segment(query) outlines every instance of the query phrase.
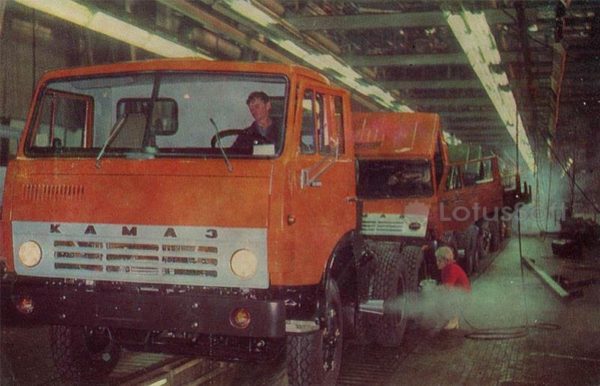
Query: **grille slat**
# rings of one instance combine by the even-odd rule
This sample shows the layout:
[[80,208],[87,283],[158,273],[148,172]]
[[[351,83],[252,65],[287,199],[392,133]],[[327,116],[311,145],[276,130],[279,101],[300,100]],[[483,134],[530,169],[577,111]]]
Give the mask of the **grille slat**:
[[362,229],[363,233],[399,233],[404,231],[404,223],[401,221],[396,221],[387,219],[378,221],[376,220],[371,220],[363,221],[362,225]]
[[71,270],[100,271],[110,273],[117,273],[132,274],[138,276],[188,276],[217,277],[216,268],[219,260],[214,255],[218,253],[218,248],[213,246],[182,244],[159,244],[139,242],[99,242],[83,240],[63,240],[54,240],[55,268],[61,270]]

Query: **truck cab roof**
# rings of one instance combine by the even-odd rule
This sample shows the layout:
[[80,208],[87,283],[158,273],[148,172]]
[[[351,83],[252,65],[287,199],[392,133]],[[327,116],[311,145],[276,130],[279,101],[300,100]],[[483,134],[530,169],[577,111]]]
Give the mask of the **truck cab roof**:
[[427,113],[370,112],[353,114],[353,127],[355,135],[355,143],[356,155],[359,159],[388,158],[394,158],[413,159],[417,158],[432,159],[435,153],[436,138],[440,131],[439,114]]
[[315,71],[302,66],[287,64],[281,64],[262,62],[243,62],[221,61],[213,61],[195,58],[157,59],[139,61],[135,61],[89,66],[75,67],[50,71],[43,75],[42,82],[51,79],[64,77],[81,76],[100,74],[120,73],[148,71],[200,71],[223,72],[247,72],[279,74],[284,74],[291,78],[295,75],[299,75],[318,82],[329,84],[329,80],[324,76]]

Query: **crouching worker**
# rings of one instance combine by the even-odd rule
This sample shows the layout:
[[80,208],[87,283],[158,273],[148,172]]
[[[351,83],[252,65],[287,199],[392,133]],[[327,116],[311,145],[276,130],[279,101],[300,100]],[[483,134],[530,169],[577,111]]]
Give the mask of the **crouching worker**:
[[[456,262],[454,258],[454,252],[450,247],[442,246],[435,251],[437,268],[441,271],[441,283],[456,296],[451,297],[456,304],[451,305],[454,311],[456,312],[462,308],[464,301],[464,293],[470,293],[471,289],[470,282],[465,272]],[[459,318],[458,314],[454,314],[442,329],[448,330],[457,329],[459,328]]]

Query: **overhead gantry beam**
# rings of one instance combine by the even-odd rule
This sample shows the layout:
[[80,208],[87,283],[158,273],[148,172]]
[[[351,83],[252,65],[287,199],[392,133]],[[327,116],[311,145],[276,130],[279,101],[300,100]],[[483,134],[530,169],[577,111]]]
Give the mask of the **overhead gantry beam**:
[[[423,27],[446,26],[447,24],[441,12],[415,12],[405,13],[397,12],[399,13],[349,15],[341,16],[327,15],[286,17],[285,19],[301,31],[328,30],[359,30],[387,28],[410,28]],[[513,24],[516,14],[514,10],[494,10],[490,9],[485,11],[486,18],[490,24]]]
[[[346,55],[342,57],[345,62],[353,66],[366,67],[397,66],[448,65],[470,65],[468,60],[464,52],[457,52],[455,53],[429,54],[376,55]],[[514,51],[502,52],[501,56],[504,63],[521,62],[521,53]],[[545,53],[539,53],[535,61],[540,62],[547,61],[550,65],[552,61],[551,56]],[[532,53],[533,57],[537,53]]]
[[470,80],[430,80],[408,81],[379,81],[378,83],[383,87],[387,89],[395,89],[399,90],[408,89],[481,89],[481,82],[477,79],[472,79]]
[[457,98],[435,99],[430,98],[424,99],[418,99],[414,98],[408,100],[410,101],[409,105],[430,106],[434,106],[438,108],[443,107],[450,107],[454,108],[458,107],[471,106],[477,107],[486,106],[491,106],[491,103],[488,98],[483,97],[481,98]]

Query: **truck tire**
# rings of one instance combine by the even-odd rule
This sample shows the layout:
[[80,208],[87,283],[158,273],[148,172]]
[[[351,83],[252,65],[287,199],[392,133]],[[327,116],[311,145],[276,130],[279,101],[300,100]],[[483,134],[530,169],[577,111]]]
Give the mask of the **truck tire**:
[[362,302],[372,299],[372,274],[375,263],[374,258],[375,254],[373,250],[374,246],[372,243],[367,243],[367,246],[362,250],[360,258],[363,261],[357,262],[357,292],[358,294],[357,305],[355,309],[354,326],[354,342],[360,345],[366,345],[372,343],[374,339],[372,332],[371,323],[372,315],[360,311],[358,305]]
[[483,221],[479,227],[478,245],[479,249],[479,255],[481,259],[488,257],[490,252],[491,243],[492,235],[491,237],[490,223],[487,221]]
[[490,251],[495,252],[499,250],[502,241],[501,234],[501,225],[498,219],[489,221],[490,239]]
[[464,267],[465,273],[469,276],[478,269],[479,265],[480,254],[479,245],[479,238],[480,230],[476,225],[471,225],[467,230],[465,234],[465,250]]
[[404,265],[398,255],[393,253],[390,253],[377,256],[378,264],[374,276],[373,297],[377,299],[382,299],[386,302],[394,300],[391,308],[389,304],[384,303],[384,314],[376,318],[373,323],[376,342],[381,346],[386,347],[398,347],[402,342],[407,325],[408,319],[404,309],[407,299],[405,295],[407,291],[407,284],[404,275]]
[[110,374],[117,364],[120,358],[121,349],[112,339],[107,329],[67,326],[50,326],[50,341],[52,357],[56,368],[60,376],[64,379],[80,383],[101,380]]
[[415,246],[407,246],[401,251],[400,257],[404,270],[404,275],[406,283],[406,291],[414,292],[418,292],[420,281],[425,278],[425,274],[423,272],[424,268],[424,260],[422,248]]
[[322,328],[318,331],[306,334],[288,334],[287,339],[287,364],[288,382],[289,386],[312,385],[334,385],[338,377],[341,363],[343,339],[343,317],[341,300],[337,283],[331,279],[326,288],[326,300],[327,308],[325,312]]

